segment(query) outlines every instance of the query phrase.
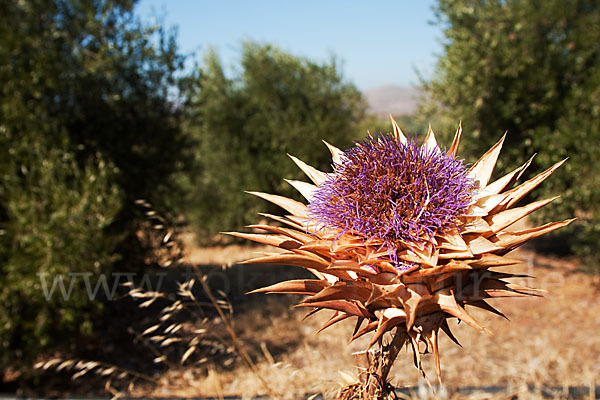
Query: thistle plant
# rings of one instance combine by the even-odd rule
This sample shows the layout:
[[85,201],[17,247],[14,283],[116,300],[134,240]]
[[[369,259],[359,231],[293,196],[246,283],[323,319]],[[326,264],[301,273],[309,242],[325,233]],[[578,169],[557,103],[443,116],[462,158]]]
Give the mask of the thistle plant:
[[470,168],[456,155],[462,131],[460,124],[449,150],[439,148],[431,128],[420,146],[415,139],[407,138],[392,118],[393,133],[368,138],[344,152],[326,142],[332,155],[333,173],[322,172],[291,156],[293,160],[312,182],[287,181],[307,199],[308,204],[272,194],[249,192],[285,209],[289,215],[281,216],[262,214],[276,223],[249,226],[267,233],[228,233],[235,236],[279,248],[279,252],[254,258],[246,263],[270,263],[300,266],[313,273],[316,278],[286,281],[254,291],[265,293],[293,293],[307,296],[298,306],[311,308],[311,312],[330,310],[334,312],[321,330],[348,318],[357,319],[352,341],[371,332],[370,348],[358,356],[361,371],[359,381],[342,389],[340,399],[385,399],[392,395],[393,389],[388,382],[389,371],[400,349],[406,345],[413,349],[415,366],[423,372],[419,345],[422,341],[434,355],[437,375],[441,382],[438,342],[440,329],[458,344],[449,327],[448,319],[455,318],[483,332],[489,333],[465,308],[471,306],[503,316],[501,312],[490,305],[488,299],[506,297],[540,296],[542,291],[512,283],[508,279],[523,276],[495,270],[521,262],[505,255],[529,240],[569,224],[572,219],[519,231],[508,231],[507,227],[557,198],[544,199],[521,207],[513,207],[558,168],[564,160],[520,185],[514,186],[532,161],[490,183],[490,179],[504,140],[504,136]]

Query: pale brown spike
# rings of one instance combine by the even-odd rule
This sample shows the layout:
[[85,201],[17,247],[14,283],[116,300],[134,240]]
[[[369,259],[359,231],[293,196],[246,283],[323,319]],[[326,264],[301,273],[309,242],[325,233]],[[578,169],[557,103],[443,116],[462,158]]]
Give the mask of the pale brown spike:
[[424,335],[426,339],[428,344],[431,346],[435,364],[437,378],[440,385],[442,385],[441,367],[440,362],[439,352],[438,337],[438,328],[434,328],[429,332]]
[[484,234],[491,233],[491,228],[489,224],[485,220],[480,218],[477,218],[472,221],[464,224],[461,228],[461,235],[472,233]]
[[305,268],[314,275],[320,280],[326,280],[331,283],[335,282],[339,278],[330,274],[320,272],[314,269],[310,268]]
[[423,299],[427,299],[431,297],[428,287],[423,284],[415,283],[407,285],[407,290],[399,292],[399,296],[407,316],[406,324],[407,326],[407,330],[411,329],[415,321],[419,305],[419,304]]
[[[312,253],[319,257],[323,258],[329,261],[334,260],[333,255],[335,254],[331,252],[331,242],[326,240],[319,240],[315,234],[313,237],[315,240],[305,243],[301,248],[291,251],[303,251],[308,253]],[[327,251],[326,249],[329,242],[329,248]]]
[[522,264],[523,260],[513,259],[506,257],[493,254],[482,254],[478,259],[472,260],[465,260],[471,267],[475,269],[484,268],[489,268],[493,267],[515,265]]
[[434,297],[441,310],[457,318],[471,326],[489,335],[491,334],[489,330],[481,325],[462,307],[457,303],[453,292],[448,289],[443,289],[435,293]]
[[325,301],[310,303],[301,303],[296,305],[295,307],[313,307],[324,308],[332,310],[341,311],[348,314],[357,316],[361,317],[365,317],[369,318],[374,316],[370,312],[359,304],[352,302],[341,300],[328,300],[330,301]]
[[295,180],[291,180],[285,179],[285,181],[296,189],[309,203],[312,201],[314,194],[317,189],[316,186],[306,182]]
[[308,251],[327,255],[332,252],[332,242],[327,240],[315,240],[315,241],[307,243],[301,246],[300,249]]
[[[511,251],[530,240],[568,225],[576,219],[570,219],[568,220],[550,223],[535,228],[514,232],[501,232],[495,235],[496,240],[495,240],[494,244],[501,247],[503,249],[496,254],[503,255]],[[490,239],[494,240],[494,236]]]
[[303,225],[296,221],[283,217],[267,213],[258,213],[258,215],[268,218],[281,223],[292,227],[298,229],[303,230],[305,229]]
[[528,215],[533,212],[555,200],[561,196],[556,196],[551,198],[540,200],[522,207],[512,209],[508,209],[488,217],[486,219],[490,226],[492,233],[496,233],[504,229]]
[[395,308],[391,308],[386,310],[394,310],[399,314],[396,316],[388,318],[383,316],[379,318],[379,323],[377,327],[376,331],[371,340],[367,348],[369,349],[382,338],[384,334],[399,325],[406,321],[406,314],[400,310]]
[[325,309],[315,308],[307,313],[302,319],[302,321],[303,321],[314,315],[319,312],[324,310]]
[[[359,273],[363,274],[364,273],[368,275],[373,275],[373,272],[366,271],[365,268],[360,266],[356,261],[352,260],[334,260],[328,269],[328,271],[332,272],[337,271],[347,272],[351,276]],[[353,276],[351,280],[356,281],[357,276]]]
[[416,368],[424,374],[425,374],[423,369],[422,366],[419,348],[419,343],[421,335],[421,334],[416,332],[413,330],[408,330],[407,332],[410,338],[410,341],[413,349],[414,363]]
[[516,274],[503,272],[499,272],[489,270],[482,273],[482,276],[488,277],[494,279],[503,279],[524,278],[533,279],[536,277],[526,274]]
[[324,273],[328,265],[328,263],[323,260],[318,259],[304,255],[289,253],[283,253],[281,254],[271,255],[255,258],[241,262],[241,264],[270,264],[293,265],[302,267],[315,269]]
[[307,206],[304,204],[299,202],[282,196],[252,191],[247,191],[247,193],[251,194],[258,197],[270,202],[276,205],[297,216],[308,218]]
[[376,329],[378,325],[378,321],[377,320],[369,322],[364,328],[363,328],[358,332],[351,337],[350,342],[352,342],[362,336]]
[[435,138],[435,135],[432,129],[431,124],[429,124],[429,127],[428,132],[424,141],[424,144],[425,148],[439,152],[440,150],[437,144],[437,142]]
[[466,241],[473,255],[479,255],[483,254],[502,250],[504,247],[485,238],[481,236],[476,236],[469,240]]
[[450,232],[438,236],[439,248],[442,249],[462,251],[468,250],[468,247],[464,240],[460,235],[458,231]]
[[524,286],[514,283],[507,283],[507,285],[510,289],[520,293],[524,293],[528,295],[538,297],[542,297],[547,291],[543,289],[538,289]]
[[396,140],[399,144],[406,144],[407,140],[405,136],[399,127],[392,115],[390,113],[390,117],[393,128],[394,135]]
[[411,274],[406,274],[402,276],[402,280],[403,280],[405,284],[422,283],[424,278],[436,277],[442,274],[449,273],[456,273],[461,271],[473,269],[468,265],[463,262],[458,262],[458,261],[435,267],[434,268],[420,269]]
[[458,127],[451,146],[447,154],[452,157],[456,158],[457,153],[460,140],[462,132],[462,121],[459,121],[459,125]]
[[388,296],[393,296],[398,294],[396,293],[402,292],[402,296],[406,296],[405,292],[407,291],[405,284],[387,284],[383,285],[375,284],[371,284],[371,293],[366,303],[367,306],[379,300]]
[[310,303],[334,300],[356,300],[365,303],[370,295],[370,290],[366,287],[358,287],[354,285],[349,285],[341,283],[336,283],[335,285],[327,287],[310,297],[303,300],[303,303]]
[[464,250],[466,251],[454,251],[440,252],[439,257],[439,259],[463,259],[470,258],[474,256],[469,250]]
[[353,336],[356,335],[365,319],[364,317],[357,317],[357,321],[356,322],[355,327],[352,334]]
[[307,176],[311,181],[317,185],[319,185],[327,179],[327,174],[305,163],[292,155],[288,154],[288,155],[296,164]]
[[488,298],[507,297],[542,296],[543,291],[496,279],[484,277],[479,281],[464,288],[458,296],[458,300],[471,302]]
[[420,255],[416,254],[416,253],[409,249],[405,249],[397,252],[397,257],[402,260],[407,262],[412,263],[420,264],[423,260]]
[[463,347],[454,335],[450,329],[449,324],[448,326],[447,320],[443,320],[441,325],[440,326],[441,328],[446,334],[454,343],[460,347]]
[[516,169],[511,172],[499,178],[493,182],[488,184],[485,188],[483,188],[477,196],[478,199],[485,196],[498,195],[504,188],[508,186],[510,182],[514,179],[519,172],[519,169]]
[[322,140],[323,142],[328,148],[332,155],[332,160],[334,164],[341,165],[343,161],[343,151],[336,147],[330,144],[324,140]]
[[564,159],[546,170],[535,177],[527,181],[515,188],[507,192],[508,195],[506,200],[499,205],[500,210],[512,207],[516,203],[546,179],[558,168],[568,159]]
[[326,280],[290,280],[281,282],[265,287],[253,290],[245,294],[266,293],[283,293],[296,294],[311,295],[317,293],[326,287],[330,285]]
[[252,225],[248,225],[247,227],[252,229],[263,230],[265,231],[284,235],[304,244],[314,241],[314,237],[312,236],[297,230],[288,228],[275,226],[264,224],[254,224]]
[[[400,272],[389,262],[383,262],[377,266],[379,270],[379,273],[385,272],[386,273],[392,273],[398,276],[400,275]],[[411,270],[407,270],[402,272],[408,272]],[[412,268],[415,269],[419,267],[417,266]]]
[[455,276],[461,276],[454,272],[449,272],[437,276],[433,279],[428,281],[430,285],[432,291],[436,291],[442,289],[455,286]]
[[284,235],[264,234],[238,233],[240,232],[220,232],[223,234],[232,236],[253,241],[259,243],[276,247],[288,250],[294,248],[299,248],[302,244],[302,243],[289,237]]
[[469,175],[478,183],[479,188],[483,188],[487,186],[490,179],[504,141],[506,137],[506,132],[501,139],[477,161],[469,171]]
[[508,298],[527,297],[531,296],[530,294],[518,292],[510,289],[497,289],[492,290],[480,290],[476,293],[465,294],[464,293],[458,296],[458,300],[466,302],[466,304],[470,304],[477,301],[494,298]]
[[509,319],[505,314],[493,307],[485,301],[483,300],[478,300],[476,301],[468,302],[467,305],[469,305],[485,310],[509,320]]
[[[290,254],[292,253],[276,252],[258,251],[257,253],[256,251],[257,256],[263,257],[270,256],[277,256],[283,254]],[[242,261],[241,263],[246,263],[246,261]]]
[[315,228],[314,224],[310,223],[310,220],[306,218],[293,215],[286,215],[285,218],[293,223],[294,223],[300,227],[298,229],[303,231],[304,232],[314,232]]
[[511,187],[520,177],[529,166],[535,157],[535,153],[527,162],[518,168],[498,179],[492,183],[486,186],[483,191],[490,194],[496,194],[500,193],[503,189]]
[[515,179],[515,180],[519,180],[525,171],[531,164],[537,153],[534,153],[528,161],[521,167],[519,172]]
[[319,333],[325,329],[335,324],[336,323],[351,317],[351,315],[345,314],[338,311],[336,311],[333,315],[321,328],[316,331],[316,333]]
[[501,203],[507,198],[507,194],[502,193],[500,194],[493,194],[480,197],[476,199],[475,203],[470,206],[467,211],[467,215],[470,217],[485,217]]

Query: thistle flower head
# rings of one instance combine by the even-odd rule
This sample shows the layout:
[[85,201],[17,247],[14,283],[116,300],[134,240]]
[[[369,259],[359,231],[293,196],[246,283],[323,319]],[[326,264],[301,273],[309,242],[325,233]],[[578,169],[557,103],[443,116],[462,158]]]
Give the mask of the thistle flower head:
[[[394,340],[396,351],[405,344],[412,347],[417,367],[422,370],[419,343],[426,342],[434,355],[439,376],[438,332],[442,330],[455,341],[446,320],[456,318],[483,332],[488,331],[466,311],[466,305],[503,315],[486,301],[491,298],[533,296],[541,295],[539,291],[510,282],[510,278],[520,276],[489,269],[520,263],[505,255],[529,240],[567,225],[571,220],[549,223],[538,227],[517,231],[506,229],[512,224],[555,199],[549,198],[519,207],[513,207],[556,170],[564,161],[558,163],[529,180],[515,185],[531,161],[494,181],[489,182],[503,143],[504,137],[468,169],[456,156],[462,129],[460,125],[448,152],[439,149],[431,128],[421,146],[406,137],[392,119],[394,134],[360,142],[344,152],[328,144],[335,165],[332,173],[322,172],[292,157],[313,183],[289,181],[308,201],[308,205],[280,196],[263,193],[251,193],[284,208],[289,213],[285,217],[266,215],[279,223],[251,226],[267,233],[229,233],[235,236],[280,248],[281,252],[252,259],[247,263],[270,263],[300,266],[312,272],[316,278],[282,282],[256,291],[267,293],[294,293],[308,296],[298,305],[316,311],[328,309],[334,313],[322,329],[351,317],[358,319],[353,340],[371,332],[373,336],[369,347],[378,343],[383,352],[383,335],[395,329]],[[377,377],[385,383],[387,372],[379,371]]]
[[334,164],[334,172],[316,191],[309,206],[309,215],[323,226],[353,232],[369,240],[381,240],[394,253],[398,248],[425,240],[433,243],[436,233],[456,226],[456,218],[464,214],[471,200],[474,183],[462,161],[443,153],[437,148],[420,147],[414,138],[400,143],[393,136],[381,135],[376,139],[371,137],[343,153],[340,164]]

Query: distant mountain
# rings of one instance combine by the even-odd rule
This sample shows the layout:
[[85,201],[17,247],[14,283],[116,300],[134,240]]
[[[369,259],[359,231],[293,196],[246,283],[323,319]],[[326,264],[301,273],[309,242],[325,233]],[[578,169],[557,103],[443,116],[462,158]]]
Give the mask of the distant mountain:
[[397,115],[409,115],[415,112],[417,102],[417,98],[423,93],[420,89],[412,87],[403,87],[392,85],[385,85],[376,88],[365,90],[363,94],[367,101],[368,105],[368,113],[381,115],[386,115],[390,114]]

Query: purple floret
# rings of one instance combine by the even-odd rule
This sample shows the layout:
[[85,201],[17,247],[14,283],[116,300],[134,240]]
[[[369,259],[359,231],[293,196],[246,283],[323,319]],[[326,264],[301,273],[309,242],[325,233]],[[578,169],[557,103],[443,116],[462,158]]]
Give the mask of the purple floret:
[[470,202],[474,184],[468,176],[468,171],[461,161],[440,151],[419,146],[415,139],[409,139],[406,144],[398,143],[392,136],[370,138],[345,151],[342,163],[334,165],[334,174],[319,186],[308,208],[312,219],[323,226],[358,233],[366,239],[380,239],[390,249],[390,253],[395,260],[395,251],[403,243],[409,246],[413,243],[433,240],[435,234],[454,226],[457,217],[464,214]]

